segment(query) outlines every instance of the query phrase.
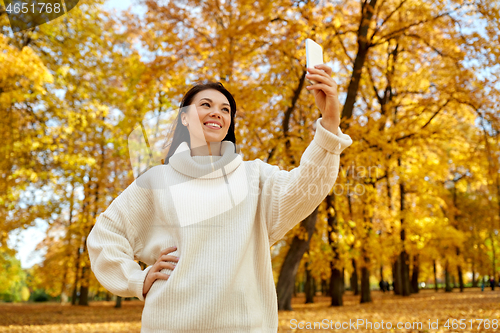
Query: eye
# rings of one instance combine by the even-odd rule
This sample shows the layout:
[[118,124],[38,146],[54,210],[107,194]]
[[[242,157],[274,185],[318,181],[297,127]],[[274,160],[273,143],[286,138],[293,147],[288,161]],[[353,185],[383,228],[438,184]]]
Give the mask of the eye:
[[[205,105],[205,104],[209,106],[210,108],[210,104],[207,102],[205,102],[201,104],[201,106]],[[226,112],[230,112],[230,110],[229,109],[225,107],[225,108],[222,109],[226,111]]]

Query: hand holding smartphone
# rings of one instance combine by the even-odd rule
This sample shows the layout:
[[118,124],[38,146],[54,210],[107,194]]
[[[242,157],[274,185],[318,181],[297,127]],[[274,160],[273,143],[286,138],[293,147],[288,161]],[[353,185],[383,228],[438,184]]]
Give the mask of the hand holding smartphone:
[[[311,39],[307,38],[305,42],[306,46],[306,56],[307,68],[310,68],[315,66],[316,65],[323,64],[323,52],[322,47]],[[307,80],[312,84],[316,84],[317,82],[313,80]]]

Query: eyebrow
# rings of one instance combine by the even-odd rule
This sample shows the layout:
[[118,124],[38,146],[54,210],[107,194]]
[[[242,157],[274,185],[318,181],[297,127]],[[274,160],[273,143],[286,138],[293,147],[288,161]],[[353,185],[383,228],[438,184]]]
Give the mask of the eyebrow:
[[[213,103],[213,101],[211,99],[207,98],[203,98],[199,101],[204,100],[208,100],[208,101]],[[227,105],[230,106],[228,103],[223,103],[223,105]]]

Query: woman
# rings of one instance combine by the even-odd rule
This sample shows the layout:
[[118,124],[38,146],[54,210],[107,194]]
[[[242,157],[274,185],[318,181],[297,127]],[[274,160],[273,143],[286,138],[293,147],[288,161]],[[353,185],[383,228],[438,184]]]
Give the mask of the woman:
[[[340,106],[331,68],[325,65],[310,69],[307,78],[318,82],[306,89],[314,91],[316,103],[323,116],[317,121],[315,137],[302,156],[300,166],[288,172],[258,160],[244,162],[235,151],[234,118],[237,105],[230,93],[220,84],[195,85],[183,98],[171,146],[164,164],[150,169],[124,190],[98,218],[87,240],[92,269],[96,277],[105,288],[118,295],[125,297],[135,296],[145,301],[142,317],[142,332],[260,332],[278,332],[277,298],[273,277],[269,247],[284,236],[289,230],[312,212],[322,201],[333,187],[339,171],[339,154],[352,143],[351,138],[340,131]],[[143,271],[134,259],[142,260],[148,267]]]

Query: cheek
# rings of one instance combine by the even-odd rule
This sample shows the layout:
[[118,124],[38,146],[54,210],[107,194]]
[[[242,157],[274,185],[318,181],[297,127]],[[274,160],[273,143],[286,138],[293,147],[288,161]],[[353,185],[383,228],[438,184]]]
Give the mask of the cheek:
[[227,128],[229,128],[231,124],[231,117],[228,115],[225,119],[225,123]]

